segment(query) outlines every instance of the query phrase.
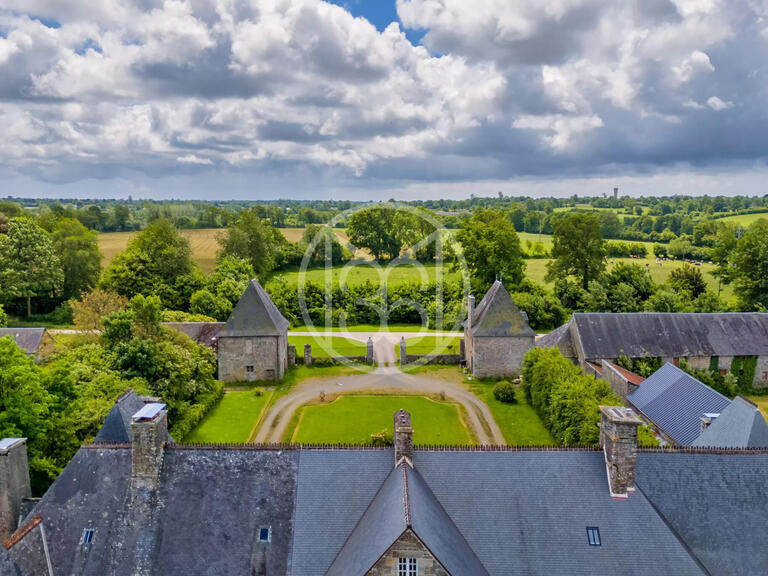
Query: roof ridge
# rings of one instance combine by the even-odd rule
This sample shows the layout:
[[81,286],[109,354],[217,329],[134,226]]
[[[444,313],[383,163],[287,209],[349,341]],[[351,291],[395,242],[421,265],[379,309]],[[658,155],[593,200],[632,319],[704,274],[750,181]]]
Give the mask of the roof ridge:
[[410,497],[409,490],[408,481],[407,466],[404,462],[399,465],[402,467],[403,483],[403,497],[405,517],[405,522],[407,527],[411,527]]
[[768,447],[719,447],[697,446],[676,446],[654,447],[642,447],[638,446],[637,453],[675,453],[696,454],[729,455],[759,455],[768,454]]
[[9,550],[18,543],[37,526],[42,523],[42,516],[38,513],[25,525],[17,530],[3,543],[3,547],[7,550]]

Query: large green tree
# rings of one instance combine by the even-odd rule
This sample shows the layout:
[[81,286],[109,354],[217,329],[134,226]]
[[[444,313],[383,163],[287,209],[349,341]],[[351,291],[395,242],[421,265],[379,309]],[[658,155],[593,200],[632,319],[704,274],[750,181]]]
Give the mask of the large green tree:
[[402,243],[397,234],[395,223],[396,209],[388,205],[378,205],[358,210],[349,216],[347,224],[347,233],[350,240],[356,247],[368,249],[376,259],[388,258],[392,259],[398,257],[402,246]]
[[54,249],[61,261],[64,277],[62,288],[62,295],[65,299],[78,298],[85,292],[94,287],[98,282],[101,269],[101,256],[98,246],[96,233],[89,230],[77,220],[68,218],[62,218],[57,223],[53,231],[52,237]]
[[552,280],[572,275],[579,279],[583,289],[587,290],[590,281],[598,278],[605,269],[605,257],[606,251],[605,242],[600,231],[600,221],[598,215],[594,213],[578,212],[569,212],[555,219],[553,234],[552,260],[547,266],[547,279]]
[[158,295],[166,308],[181,310],[186,308],[192,293],[202,287],[204,277],[197,263],[193,261],[189,241],[179,233],[169,220],[156,219],[143,231],[130,241],[126,250],[113,259],[104,272],[101,287],[129,298],[138,295]]
[[741,302],[742,308],[748,310],[768,310],[768,219],[759,219],[752,224],[738,241],[731,257],[731,264],[730,277],[734,285],[734,290]]
[[55,251],[49,234],[30,220],[25,218],[15,218],[10,221],[7,234],[0,235],[0,297],[5,300],[16,298],[25,298],[27,305],[27,315],[31,315],[31,298],[50,295],[61,286],[64,277],[60,260]]
[[235,220],[231,222],[224,233],[220,236],[219,241],[222,247],[221,255],[247,259],[257,275],[261,275],[274,269],[280,263],[282,246],[287,243],[279,231],[272,226],[270,221],[261,217],[258,209],[245,209],[240,212]]
[[488,287],[499,276],[508,285],[516,286],[522,283],[525,265],[519,238],[511,222],[504,213],[498,210],[479,208],[474,211],[471,218],[465,220],[457,234],[457,239],[461,245],[464,258],[473,280],[474,288],[480,290]]

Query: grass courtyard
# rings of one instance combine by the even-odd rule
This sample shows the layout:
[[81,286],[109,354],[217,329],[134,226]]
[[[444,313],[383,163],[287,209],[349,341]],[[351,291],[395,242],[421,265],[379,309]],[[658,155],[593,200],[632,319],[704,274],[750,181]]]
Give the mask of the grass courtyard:
[[460,413],[458,405],[450,402],[440,402],[418,396],[383,396],[349,395],[340,397],[330,403],[304,406],[300,411],[298,423],[289,438],[295,443],[343,443],[370,444],[372,434],[385,431],[391,435],[393,423],[393,413],[401,408],[410,411],[414,430],[414,444],[440,444],[463,445],[474,443]]
[[[419,336],[406,339],[406,348],[407,354],[423,355],[434,354],[458,354],[461,338],[457,336],[436,336],[426,335],[424,336]],[[395,354],[398,359],[400,356],[400,346],[398,342],[395,346]]]
[[183,440],[188,443],[243,443],[248,442],[271,395],[271,391],[263,390],[261,395],[257,397],[255,389],[227,391],[221,400],[195,429],[190,432]]
[[293,336],[289,334],[288,338],[288,342],[296,347],[296,351],[297,357],[303,357],[304,351],[304,346],[309,343],[312,347],[312,356],[315,358],[323,358],[339,356],[366,356],[366,344],[360,341],[339,336],[326,336],[322,335],[312,336]]

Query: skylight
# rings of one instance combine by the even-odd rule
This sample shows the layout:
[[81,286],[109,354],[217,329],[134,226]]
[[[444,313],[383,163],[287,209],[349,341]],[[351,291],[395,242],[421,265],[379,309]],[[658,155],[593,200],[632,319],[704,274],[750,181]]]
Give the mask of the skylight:
[[271,528],[267,527],[263,527],[259,529],[259,541],[262,542],[271,542]]
[[94,534],[94,530],[92,529],[84,529],[82,543],[83,541],[83,545],[87,545],[91,543],[93,540]]
[[599,529],[598,527],[587,527],[588,542],[590,546],[601,546],[601,543]]

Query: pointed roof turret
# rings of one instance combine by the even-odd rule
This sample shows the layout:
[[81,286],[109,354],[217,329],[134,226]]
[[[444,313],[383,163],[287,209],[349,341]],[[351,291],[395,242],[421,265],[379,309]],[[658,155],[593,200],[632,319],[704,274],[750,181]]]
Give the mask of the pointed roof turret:
[[286,332],[289,326],[288,320],[284,318],[263,288],[255,278],[248,285],[243,295],[238,302],[228,319],[226,324],[219,333],[219,337],[278,336]]
[[475,309],[472,318],[470,332],[473,336],[536,336],[528,323],[527,316],[516,306],[501,281],[496,280]]

